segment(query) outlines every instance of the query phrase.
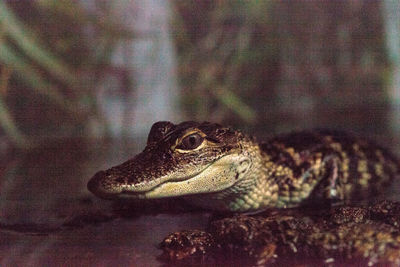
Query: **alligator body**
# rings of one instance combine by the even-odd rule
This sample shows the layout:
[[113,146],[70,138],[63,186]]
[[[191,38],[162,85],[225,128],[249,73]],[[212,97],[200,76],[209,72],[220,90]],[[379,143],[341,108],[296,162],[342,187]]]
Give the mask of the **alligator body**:
[[220,125],[211,123],[184,122],[176,125],[169,122],[157,122],[152,126],[145,149],[139,154],[122,164],[97,173],[88,183],[88,189],[96,195],[103,198],[127,198],[148,199],[181,196],[196,205],[213,210],[241,212],[252,212],[270,208],[282,208],[295,207],[309,201],[343,201],[364,198],[378,194],[396,176],[400,174],[400,164],[394,155],[372,142],[357,138],[342,132],[323,130],[292,133],[275,137],[264,143],[259,143],[253,138],[242,133]]

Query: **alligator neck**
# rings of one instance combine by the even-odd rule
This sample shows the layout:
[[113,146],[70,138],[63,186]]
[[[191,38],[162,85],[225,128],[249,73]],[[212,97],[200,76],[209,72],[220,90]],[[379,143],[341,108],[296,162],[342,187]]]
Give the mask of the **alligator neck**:
[[245,176],[232,186],[219,192],[207,194],[192,195],[185,197],[187,201],[207,209],[220,210],[230,210],[236,212],[250,211],[264,209],[274,205],[276,203],[278,196],[278,188],[272,179],[268,179],[271,175],[268,165],[270,162],[268,156],[261,152],[261,150],[258,144],[253,142],[243,144],[243,153],[247,153],[251,161],[251,165]]

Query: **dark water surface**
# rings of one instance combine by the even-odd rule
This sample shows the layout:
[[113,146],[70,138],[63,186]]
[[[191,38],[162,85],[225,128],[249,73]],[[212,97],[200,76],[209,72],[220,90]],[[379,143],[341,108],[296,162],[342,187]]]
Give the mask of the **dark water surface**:
[[204,212],[158,213],[134,214],[127,217],[115,216],[110,202],[95,198],[86,190],[86,183],[95,172],[119,163],[127,159],[139,151],[134,145],[124,144],[88,144],[79,140],[75,140],[46,146],[28,154],[14,155],[2,162],[0,181],[0,266],[146,266],[155,266],[160,265],[156,258],[161,252],[157,247],[164,237],[174,231],[195,228],[205,228],[210,214]]
[[[81,140],[71,140],[45,146],[29,153],[9,155],[0,160],[0,266],[137,266],[158,266],[162,264],[156,258],[162,253],[156,246],[171,232],[187,229],[204,229],[207,225],[210,215],[206,212],[194,211],[168,212],[158,211],[141,213],[140,209],[129,216],[115,215],[115,206],[108,201],[97,199],[87,191],[86,186],[88,180],[99,170],[106,169],[128,159],[143,149],[144,141],[124,143],[106,143],[85,142]],[[399,154],[398,138],[393,138],[388,135],[376,135],[382,142]],[[387,198],[400,200],[399,193],[399,181],[388,190]],[[174,201],[172,205],[179,205],[180,201]]]

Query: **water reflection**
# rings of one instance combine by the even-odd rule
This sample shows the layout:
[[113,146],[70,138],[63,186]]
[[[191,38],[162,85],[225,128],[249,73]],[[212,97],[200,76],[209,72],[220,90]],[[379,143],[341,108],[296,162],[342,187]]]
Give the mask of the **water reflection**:
[[[132,206],[124,204],[117,205],[96,198],[87,191],[86,184],[90,177],[99,170],[121,163],[134,155],[142,149],[145,143],[144,139],[121,142],[98,143],[94,141],[74,140],[67,140],[60,143],[49,144],[29,153],[10,156],[1,162],[0,191],[0,258],[3,266],[18,266],[33,265],[37,266],[60,265],[117,265],[121,266],[136,265],[159,265],[157,257],[161,252],[156,248],[160,241],[171,232],[187,229],[204,229],[208,222],[210,214],[185,207],[180,200],[163,200],[147,204],[140,203]],[[359,134],[373,137],[396,152],[400,151],[398,137],[391,135],[388,128],[380,128],[365,124],[361,126],[355,123],[346,127]],[[389,188],[386,197],[399,200],[398,190],[400,181],[396,181],[395,185]],[[271,134],[267,127],[258,131],[259,139]]]
[[204,228],[208,219],[208,213],[157,214],[157,211],[143,215],[131,212],[131,216],[122,215],[124,209],[129,212],[125,206],[117,210],[110,202],[97,199],[86,190],[86,182],[98,169],[104,169],[128,159],[138,151],[136,144],[143,144],[144,140],[127,143],[89,143],[82,140],[72,140],[64,142],[48,145],[30,153],[17,155],[10,159],[0,178],[0,223],[2,229],[0,233],[0,262],[6,266],[21,266],[32,265],[37,266],[62,265],[114,265],[125,266],[134,264],[157,265],[156,256],[161,253],[157,248],[158,243],[170,232],[182,229]]

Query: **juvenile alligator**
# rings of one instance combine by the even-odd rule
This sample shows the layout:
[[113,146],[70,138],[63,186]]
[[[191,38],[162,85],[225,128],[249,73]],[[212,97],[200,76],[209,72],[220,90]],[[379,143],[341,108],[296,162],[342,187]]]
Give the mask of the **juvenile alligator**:
[[341,132],[325,130],[292,133],[275,137],[264,143],[259,143],[253,138],[242,133],[220,125],[207,122],[199,123],[190,121],[175,125],[170,122],[157,122],[152,126],[144,151],[122,164],[97,173],[88,183],[88,189],[97,196],[103,198],[127,198],[148,199],[181,196],[196,205],[214,210],[241,212],[251,212],[271,208],[279,208],[296,207],[308,201],[345,201],[366,198],[380,192],[396,176],[400,175],[400,162],[389,152],[369,141],[363,140]]

